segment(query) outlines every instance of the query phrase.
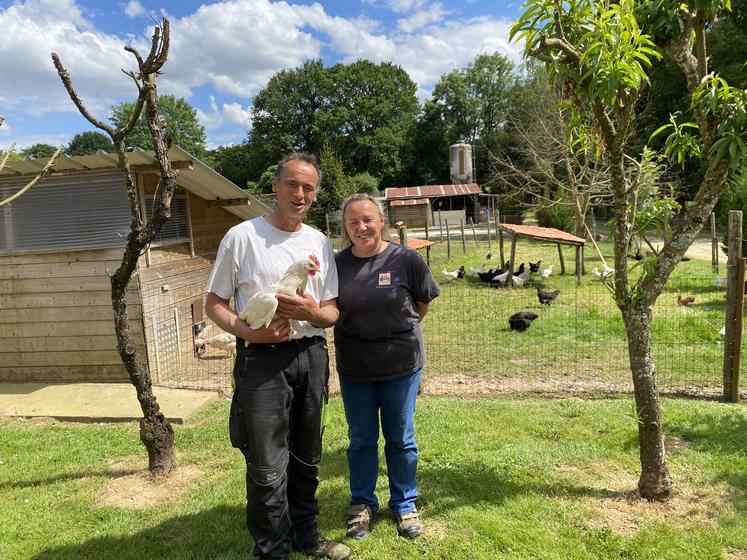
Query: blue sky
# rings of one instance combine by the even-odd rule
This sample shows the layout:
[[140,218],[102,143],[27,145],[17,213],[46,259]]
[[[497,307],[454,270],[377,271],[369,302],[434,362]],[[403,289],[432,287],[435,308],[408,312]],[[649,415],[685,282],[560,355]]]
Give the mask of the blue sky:
[[321,57],[327,65],[364,58],[377,62],[390,61],[402,66],[417,84],[419,98],[426,99],[442,74],[468,64],[478,54],[499,51],[518,63],[521,47],[508,42],[508,30],[520,7],[520,1],[470,0],[324,0],[320,1],[228,0],[219,3],[188,0],[128,0],[107,2],[96,0],[0,0],[0,77],[0,113],[6,120],[0,131],[0,149],[7,149],[11,141],[16,141],[19,149],[40,141],[55,145],[67,143],[75,133],[94,128],[76,113],[53,68],[50,53],[57,52],[73,78],[80,96],[97,116],[107,120],[112,105],[135,98],[134,84],[118,69],[133,69],[133,59],[122,48],[128,44],[146,53],[155,20],[165,15],[171,21],[172,45],[165,71],[159,82],[160,92],[186,98],[197,110],[201,124],[205,125],[209,147],[241,142],[251,126],[250,110],[252,98],[278,70],[300,66],[305,60]]

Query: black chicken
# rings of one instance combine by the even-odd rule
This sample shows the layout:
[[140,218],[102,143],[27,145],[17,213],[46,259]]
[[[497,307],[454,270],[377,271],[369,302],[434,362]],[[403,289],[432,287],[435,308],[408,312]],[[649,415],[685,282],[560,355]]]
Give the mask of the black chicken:
[[557,297],[561,290],[556,290],[549,292],[543,291],[538,288],[537,290],[537,294],[540,304],[548,305],[554,301]]
[[530,260],[529,263],[530,272],[537,273],[539,272],[539,269],[542,262],[542,260],[541,259],[536,262],[537,263],[532,263]]
[[527,330],[530,326],[533,320],[539,317],[537,314],[530,312],[525,312],[523,311],[512,314],[509,319],[509,325],[511,330],[522,332]]

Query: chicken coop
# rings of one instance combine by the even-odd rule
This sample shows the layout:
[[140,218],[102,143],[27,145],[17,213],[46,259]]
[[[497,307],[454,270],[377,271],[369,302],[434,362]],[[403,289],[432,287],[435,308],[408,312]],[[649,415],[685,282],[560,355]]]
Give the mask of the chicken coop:
[[[130,225],[130,210],[123,179],[117,167],[117,155],[100,152],[94,155],[59,158],[53,172],[0,212],[0,339],[0,382],[127,382],[128,375],[120,360],[114,328],[109,276],[118,268]],[[177,146],[169,150],[173,167],[178,170],[177,187],[171,206],[171,216],[154,242],[141,257],[128,287],[127,297],[130,331],[146,357],[154,383],[173,386],[195,386],[190,379],[201,379],[201,386],[210,387],[210,375],[222,377],[213,385],[224,386],[232,368],[230,348],[220,342],[220,331],[204,317],[204,290],[221,239],[229,228],[243,220],[270,213],[269,208]],[[136,150],[129,154],[145,219],[151,214],[160,179],[152,152]],[[28,159],[8,162],[0,175],[0,200],[14,194],[42,169],[47,159]],[[204,344],[213,337],[214,344]]]

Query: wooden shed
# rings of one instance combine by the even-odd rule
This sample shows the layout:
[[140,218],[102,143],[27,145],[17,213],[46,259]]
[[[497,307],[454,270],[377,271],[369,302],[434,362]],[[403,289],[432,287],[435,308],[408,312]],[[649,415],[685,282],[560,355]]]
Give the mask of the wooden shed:
[[[126,381],[128,377],[116,350],[109,276],[118,267],[130,225],[130,213],[123,178],[117,166],[116,154],[99,153],[94,155],[59,158],[52,173],[10,205],[0,208],[0,351],[0,380],[17,382]],[[173,167],[178,170],[177,189],[171,205],[172,215],[151,247],[142,255],[129,286],[128,307],[131,330],[146,356],[155,382],[166,383],[170,374],[180,374],[199,365],[193,350],[194,324],[202,322],[203,292],[221,239],[229,228],[246,219],[269,213],[269,208],[176,145],[169,150]],[[142,205],[148,215],[160,180],[152,152],[137,150],[129,153]],[[0,200],[13,194],[42,168],[47,159],[28,159],[9,162],[0,175]]]
[[467,218],[472,219],[474,223],[480,222],[479,201],[481,190],[479,185],[475,183],[468,184],[434,185],[386,188],[384,197],[387,207],[390,225],[400,221],[407,223],[411,227],[419,227],[426,224],[433,225],[439,222],[439,218],[444,221],[467,223]]

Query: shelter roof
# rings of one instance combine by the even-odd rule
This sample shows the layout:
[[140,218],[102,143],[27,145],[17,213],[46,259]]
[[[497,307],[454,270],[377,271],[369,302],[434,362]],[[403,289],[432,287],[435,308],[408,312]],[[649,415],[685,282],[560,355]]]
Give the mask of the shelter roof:
[[[254,197],[178,146],[174,145],[169,150],[170,162],[183,164],[177,175],[176,183],[193,194],[209,201],[222,201],[229,200],[234,202],[224,207],[228,211],[243,219],[269,214],[271,209]],[[61,155],[57,160],[51,174],[57,173],[115,168],[118,164],[117,154],[100,151],[94,155],[74,156]],[[8,161],[0,174],[0,178],[12,176],[35,175],[43,169],[49,158],[28,158],[21,160]],[[151,167],[157,164],[154,152],[135,148],[127,154],[134,172],[138,172],[138,168]],[[236,204],[237,199],[246,199],[246,204]]]
[[[435,244],[435,242],[414,237],[408,235],[407,242],[407,247],[414,250],[419,250],[431,246]],[[400,244],[400,238],[396,235],[392,235],[391,240],[393,243]]]
[[481,193],[481,189],[479,185],[475,183],[469,183],[465,184],[433,185],[406,187],[395,187],[386,189],[384,198],[388,201],[393,199],[426,198],[446,197]]
[[506,232],[522,237],[557,243],[579,246],[585,245],[585,239],[555,228],[551,228],[536,226],[509,224],[499,224],[500,229]]

